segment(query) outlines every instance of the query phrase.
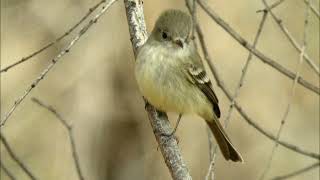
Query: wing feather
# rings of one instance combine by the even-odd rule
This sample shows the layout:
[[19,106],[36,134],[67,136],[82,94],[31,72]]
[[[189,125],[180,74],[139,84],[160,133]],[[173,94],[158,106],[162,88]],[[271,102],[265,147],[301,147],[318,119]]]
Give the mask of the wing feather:
[[218,99],[212,88],[212,84],[205,71],[202,67],[198,67],[190,64],[187,68],[187,71],[190,76],[189,79],[203,92],[211,103],[212,103],[214,112],[218,118],[222,115],[221,114],[218,104]]

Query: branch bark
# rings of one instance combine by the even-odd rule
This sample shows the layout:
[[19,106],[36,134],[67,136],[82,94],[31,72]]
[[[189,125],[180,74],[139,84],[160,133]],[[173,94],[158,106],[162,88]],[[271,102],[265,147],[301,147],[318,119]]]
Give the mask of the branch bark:
[[[166,113],[158,111],[150,104],[146,103],[146,111],[147,111],[150,123],[164,159],[173,179],[178,180],[190,180],[192,179],[186,166],[181,155],[181,153],[176,140],[173,136],[169,137],[160,135],[163,134],[168,134],[172,132],[172,129],[168,120]],[[147,39],[147,33],[144,18],[142,0],[124,0],[129,28],[130,36],[135,57],[136,56],[138,49],[144,44]]]

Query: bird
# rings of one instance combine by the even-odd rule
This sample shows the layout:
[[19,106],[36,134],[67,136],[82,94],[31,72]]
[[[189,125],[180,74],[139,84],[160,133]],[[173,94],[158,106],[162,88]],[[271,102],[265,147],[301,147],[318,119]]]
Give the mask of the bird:
[[135,77],[140,91],[146,100],[158,110],[166,112],[176,112],[180,114],[195,114],[203,118],[209,127],[225,159],[237,162],[243,162],[242,156],[236,149],[219,121],[221,114],[219,106],[219,101],[213,89],[211,81],[208,77],[203,64],[192,39],[192,19],[189,14],[180,10],[172,9],[163,11],[156,21],[153,30],[145,43],[138,51],[135,64]]

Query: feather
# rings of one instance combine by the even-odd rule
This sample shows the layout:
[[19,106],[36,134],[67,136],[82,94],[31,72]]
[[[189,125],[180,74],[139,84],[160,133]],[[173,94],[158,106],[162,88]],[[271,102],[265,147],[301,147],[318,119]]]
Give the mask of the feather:
[[212,104],[214,112],[218,118],[222,115],[221,114],[218,104],[219,101],[212,88],[212,85],[210,80],[206,74],[205,70],[203,68],[195,66],[190,64],[187,68],[187,71],[193,83],[205,94],[208,99]]

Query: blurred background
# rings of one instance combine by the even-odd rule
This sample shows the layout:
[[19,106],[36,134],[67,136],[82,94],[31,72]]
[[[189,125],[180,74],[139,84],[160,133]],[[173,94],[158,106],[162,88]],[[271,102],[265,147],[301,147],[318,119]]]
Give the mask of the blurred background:
[[[162,180],[171,178],[163,159],[146,114],[143,101],[134,78],[134,60],[123,1],[118,1],[110,9],[80,40],[67,55],[63,57],[46,77],[18,108],[1,130],[16,153],[39,179],[54,180],[73,180],[77,177],[71,153],[67,131],[52,114],[31,101],[31,97],[36,97],[53,106],[69,122],[73,124],[77,149],[84,177],[89,180],[113,180],[142,179]],[[98,0],[1,0],[1,69],[39,49],[64,33],[84,15]],[[242,107],[253,119],[270,132],[276,134],[290,97],[292,81],[258,59],[254,56],[238,99]],[[242,154],[246,163],[242,164],[226,162],[219,151],[215,169],[216,179],[238,179],[255,180],[261,175],[269,158],[274,142],[262,135],[244,121],[237,111],[233,111],[230,124],[227,131],[234,144]],[[286,123],[282,132],[281,139],[313,152],[319,153],[319,96],[298,84]],[[199,22],[204,31],[209,51],[219,72],[227,87],[233,92],[237,86],[248,52],[214,22],[198,7]],[[73,33],[64,40],[27,62],[1,74],[1,118],[7,112],[13,103],[50,62],[52,58],[65,46],[76,33]],[[209,153],[208,140],[205,122],[198,117],[191,115],[184,116],[176,133],[182,153],[193,179],[202,179],[206,176],[209,163]],[[256,11],[265,7],[260,0],[225,1],[217,0],[207,0],[211,7],[249,42],[253,42],[261,17]],[[295,71],[299,60],[299,54],[288,41],[275,22],[268,18],[257,48],[290,70]],[[274,10],[296,39],[302,45],[305,8],[304,0],[286,1]],[[267,179],[294,171],[317,161],[279,146],[275,154]],[[181,9],[187,11],[184,0],[144,0],[144,10],[148,33],[152,30],[155,20],[162,11],[169,8]],[[307,53],[319,66],[319,19],[310,12],[307,34]],[[1,145],[1,161],[20,179],[28,179]],[[214,80],[213,85],[219,98],[223,121],[225,119],[230,103]],[[319,87],[319,78],[305,62],[301,70],[301,76]],[[292,179],[292,180],[319,180],[319,167]],[[177,114],[169,112],[169,118],[172,124],[176,122]],[[1,180],[9,179],[1,169]],[[313,0],[314,7],[319,7],[319,0]],[[267,0],[270,4],[275,1]]]

